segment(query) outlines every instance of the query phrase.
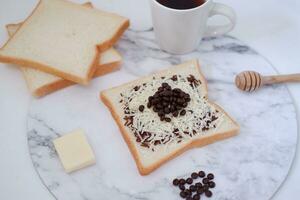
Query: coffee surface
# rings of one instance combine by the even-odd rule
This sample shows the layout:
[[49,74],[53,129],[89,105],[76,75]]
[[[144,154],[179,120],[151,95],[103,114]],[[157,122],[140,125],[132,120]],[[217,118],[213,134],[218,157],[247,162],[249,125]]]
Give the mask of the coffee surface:
[[185,9],[189,9],[197,7],[205,3],[205,0],[158,0],[156,1],[163,5],[170,8],[174,9],[178,9],[182,10]]

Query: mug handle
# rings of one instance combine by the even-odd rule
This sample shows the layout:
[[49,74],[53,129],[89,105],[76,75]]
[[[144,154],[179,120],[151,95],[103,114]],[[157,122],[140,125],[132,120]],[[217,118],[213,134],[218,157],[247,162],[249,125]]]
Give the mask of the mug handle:
[[210,12],[209,17],[211,17],[215,15],[220,15],[224,16],[229,19],[230,22],[228,24],[224,25],[220,25],[208,26],[206,31],[204,35],[205,37],[210,36],[216,36],[225,34],[230,31],[235,27],[236,23],[236,15],[234,10],[230,7],[220,3],[214,3],[212,10]]

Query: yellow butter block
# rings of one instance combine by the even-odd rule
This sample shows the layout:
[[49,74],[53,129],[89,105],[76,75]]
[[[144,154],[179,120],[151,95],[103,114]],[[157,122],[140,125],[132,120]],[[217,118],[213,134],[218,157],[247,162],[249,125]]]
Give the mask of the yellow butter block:
[[91,147],[88,142],[83,130],[79,129],[65,135],[54,140],[53,142],[61,162],[66,172],[69,173],[82,168],[86,167],[95,163],[95,157]]

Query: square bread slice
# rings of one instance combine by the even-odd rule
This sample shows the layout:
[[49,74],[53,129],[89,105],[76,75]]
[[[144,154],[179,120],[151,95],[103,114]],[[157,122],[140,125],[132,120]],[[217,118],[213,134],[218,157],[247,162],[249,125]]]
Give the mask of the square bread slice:
[[0,61],[16,64],[26,67],[30,67],[82,84],[87,84],[95,71],[99,58],[101,52],[111,47],[121,35],[129,25],[128,19],[111,13],[89,8],[70,2],[62,0],[41,0],[30,16],[24,22],[18,30],[7,42],[0,50]]
[[[41,97],[61,89],[69,86],[75,84],[75,82],[69,81],[54,75],[43,72],[42,71],[30,68],[20,67],[22,71],[30,91],[35,97]],[[114,48],[111,48],[101,53],[96,70],[93,77],[101,76],[114,71],[118,70],[122,59],[120,55]],[[21,23],[16,24],[9,24],[5,26],[10,37],[14,34],[21,25]],[[84,6],[92,8],[92,3],[86,3],[82,5]]]
[[[102,91],[100,95],[102,100],[111,112],[113,117],[117,123],[126,142],[134,158],[141,175],[147,175],[159,167],[164,163],[181,154],[190,148],[202,146],[236,135],[240,129],[238,125],[222,108],[208,100],[207,93],[207,86],[206,81],[199,69],[198,63],[195,59],[160,72],[114,88]],[[176,118],[171,114],[165,115],[172,121],[168,122],[165,120],[161,121],[158,113],[153,111],[153,106],[149,108],[149,97],[154,95],[162,85],[162,83],[168,83],[172,90],[178,88],[190,95],[190,100],[184,109],[186,113],[183,115],[179,114]],[[161,104],[166,101],[162,96],[159,96]],[[141,104],[144,109],[140,108]],[[176,98],[176,102],[180,98]]]

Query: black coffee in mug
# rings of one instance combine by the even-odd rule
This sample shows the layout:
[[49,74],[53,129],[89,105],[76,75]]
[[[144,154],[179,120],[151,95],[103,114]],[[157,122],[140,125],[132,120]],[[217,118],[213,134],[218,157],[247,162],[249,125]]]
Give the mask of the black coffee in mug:
[[165,6],[174,9],[178,9],[182,10],[185,9],[189,9],[197,7],[205,3],[205,0],[156,0],[156,1]]

